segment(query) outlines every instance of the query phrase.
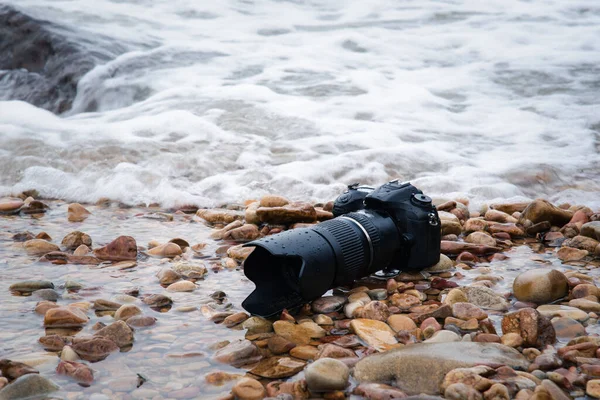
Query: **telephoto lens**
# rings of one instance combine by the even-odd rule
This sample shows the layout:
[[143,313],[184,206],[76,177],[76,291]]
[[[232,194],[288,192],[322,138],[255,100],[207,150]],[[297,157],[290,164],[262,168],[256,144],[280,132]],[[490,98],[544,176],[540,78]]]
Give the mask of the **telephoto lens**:
[[[402,184],[392,181],[366,194],[352,186],[335,201],[334,214],[342,214],[335,218],[312,227],[289,230],[244,245],[256,247],[244,263],[244,273],[257,287],[241,304],[251,314],[268,317],[278,314],[284,309],[293,309],[320,297],[331,288],[348,284],[353,281],[390,267],[401,269],[423,269],[438,262],[440,249],[440,222],[437,212],[430,199],[409,183]],[[344,208],[344,204],[352,204],[351,208]],[[365,201],[354,201],[357,196]]]

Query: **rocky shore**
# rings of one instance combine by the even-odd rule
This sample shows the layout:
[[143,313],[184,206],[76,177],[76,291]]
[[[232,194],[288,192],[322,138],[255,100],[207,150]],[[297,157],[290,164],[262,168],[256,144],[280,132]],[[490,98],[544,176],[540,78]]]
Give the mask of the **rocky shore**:
[[293,315],[285,311],[275,321],[248,315],[239,304],[254,287],[240,272],[251,249],[240,247],[247,241],[331,219],[331,204],[310,204],[273,196],[217,209],[129,207],[103,200],[91,206],[37,198],[35,192],[0,200],[0,276],[0,339],[3,349],[0,364],[0,400],[45,396],[72,399],[306,399],[310,398],[427,399],[564,399],[588,396],[600,399],[600,291],[596,285],[600,260],[600,212],[580,205],[554,205],[541,199],[525,203],[491,204],[474,213],[465,198],[436,202],[442,222],[442,252],[440,262],[423,271],[406,272],[386,281],[366,278],[349,287],[336,288]]

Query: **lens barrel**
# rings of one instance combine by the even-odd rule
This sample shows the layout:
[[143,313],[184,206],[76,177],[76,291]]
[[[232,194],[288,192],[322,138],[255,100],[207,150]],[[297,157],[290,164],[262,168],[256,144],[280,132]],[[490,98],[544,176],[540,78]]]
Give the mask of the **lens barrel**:
[[368,210],[364,210],[344,215],[308,228],[295,229],[248,243],[244,246],[256,246],[244,263],[245,275],[256,284],[256,288],[241,305],[250,313],[267,317],[276,314],[284,308],[292,309],[319,297],[332,287],[343,285],[373,273],[387,266],[401,245],[400,235],[392,219],[386,214]]

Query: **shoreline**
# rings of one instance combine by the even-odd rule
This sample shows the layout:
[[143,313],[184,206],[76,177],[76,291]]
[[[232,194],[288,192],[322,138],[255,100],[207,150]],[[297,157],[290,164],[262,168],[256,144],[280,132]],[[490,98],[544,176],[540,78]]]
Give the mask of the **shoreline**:
[[[454,199],[438,205],[444,237],[440,264],[423,272],[404,273],[389,281],[361,280],[351,288],[337,288],[296,315],[283,314],[278,322],[248,316],[239,304],[254,287],[239,269],[245,255],[237,245],[256,238],[331,217],[327,204],[290,203],[280,196],[266,196],[258,202],[233,206],[229,209],[169,210],[109,205],[71,205],[59,200],[32,200],[18,206],[0,199],[0,219],[4,233],[0,236],[2,317],[0,329],[5,358],[24,363],[61,387],[55,394],[73,398],[242,398],[274,396],[345,398],[351,394],[368,399],[414,394],[419,384],[388,376],[375,366],[394,362],[382,359],[367,369],[376,375],[365,376],[365,367],[376,353],[383,355],[433,343],[453,368],[449,371],[431,370],[441,378],[446,396],[527,397],[563,392],[574,397],[583,395],[595,373],[596,353],[579,347],[597,348],[596,339],[576,339],[600,334],[596,324],[600,310],[595,283],[600,252],[598,240],[578,234],[586,223],[599,217],[598,210],[552,206],[536,200],[527,204],[497,205],[479,216]],[[516,350],[528,367],[513,374],[501,369],[457,371],[471,366],[453,363],[462,356],[450,350],[465,342]],[[553,329],[555,341],[541,334],[527,337],[526,316],[546,331]],[[121,344],[104,355],[99,337],[109,337]],[[410,361],[415,369],[435,364],[424,355]],[[519,276],[525,291],[515,298],[512,281]],[[576,344],[569,355],[558,350],[574,340],[589,344]],[[32,280],[51,282],[32,286],[9,286]],[[532,291],[549,296],[531,302]],[[486,380],[484,386],[472,386],[471,380]],[[64,338],[63,346],[57,351],[56,336]],[[110,326],[118,333],[97,333]],[[383,386],[395,380],[399,388]],[[78,247],[90,241],[89,251]],[[575,309],[556,309],[562,303]],[[320,366],[326,373],[314,374]],[[409,371],[403,370],[405,380],[409,379]]]

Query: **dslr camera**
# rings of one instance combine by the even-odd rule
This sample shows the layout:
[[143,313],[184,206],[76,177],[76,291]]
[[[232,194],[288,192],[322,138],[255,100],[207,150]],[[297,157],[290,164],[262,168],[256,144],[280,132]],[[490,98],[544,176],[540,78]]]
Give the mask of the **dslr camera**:
[[333,210],[334,218],[311,227],[289,230],[251,242],[245,245],[256,247],[243,264],[245,275],[256,284],[256,288],[241,304],[251,314],[267,317],[277,315],[284,309],[292,310],[321,296],[332,288],[349,284],[358,279],[373,274],[384,277],[393,276],[400,271],[419,270],[437,264],[440,254],[441,224],[437,211],[429,197],[409,183],[401,183],[396,180],[387,183],[375,189],[355,184],[335,200]]

